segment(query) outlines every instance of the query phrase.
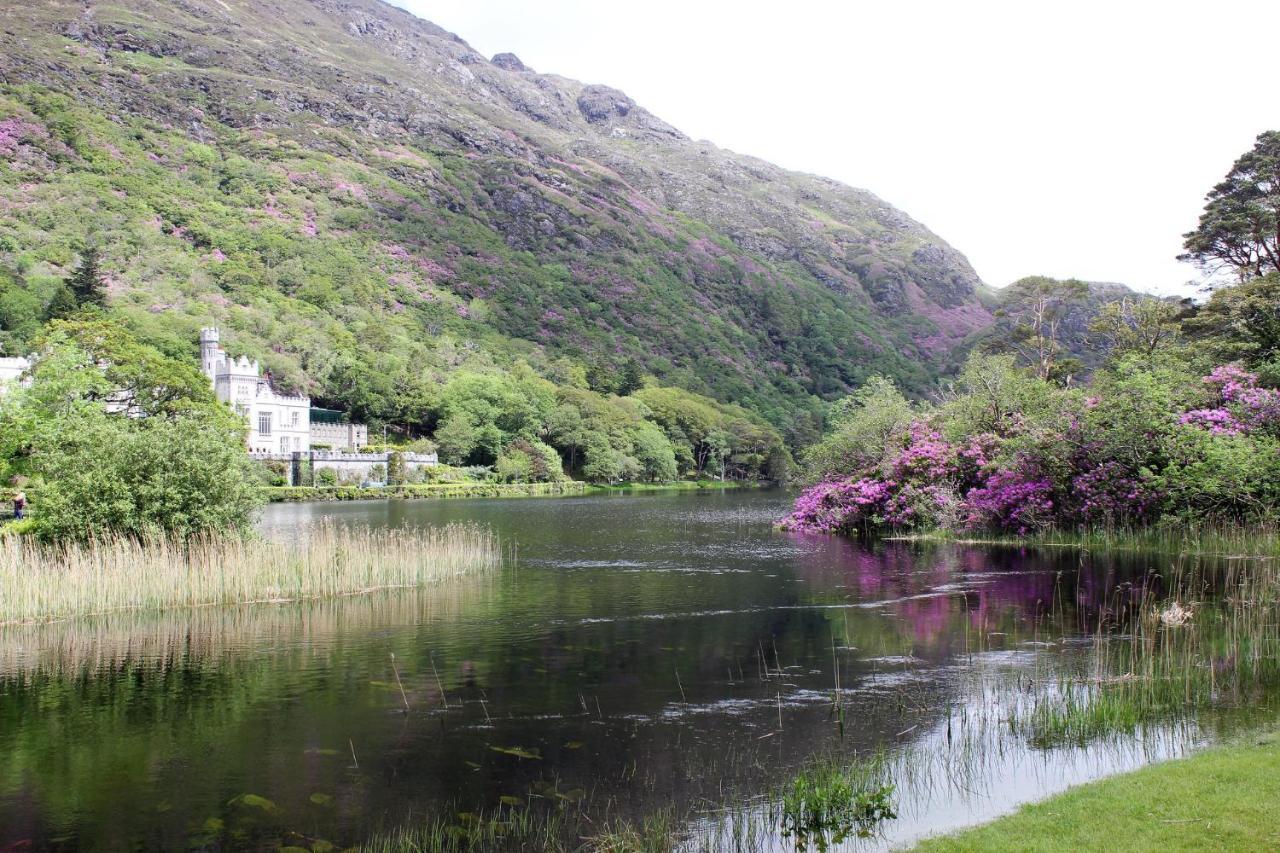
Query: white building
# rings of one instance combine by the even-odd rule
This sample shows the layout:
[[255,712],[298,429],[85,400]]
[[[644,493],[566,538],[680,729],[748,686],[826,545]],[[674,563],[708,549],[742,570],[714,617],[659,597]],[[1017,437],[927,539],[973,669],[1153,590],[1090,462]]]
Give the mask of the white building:
[[31,363],[28,359],[20,357],[1,357],[0,362],[0,394],[5,393],[6,387],[12,383],[22,381],[22,375],[31,368]]
[[245,358],[231,359],[221,347],[219,331],[215,328],[201,329],[200,340],[202,370],[212,381],[217,398],[232,405],[248,421],[247,446],[254,453],[289,453],[310,451],[310,397],[278,394],[271,386],[268,378],[262,376],[259,363]]

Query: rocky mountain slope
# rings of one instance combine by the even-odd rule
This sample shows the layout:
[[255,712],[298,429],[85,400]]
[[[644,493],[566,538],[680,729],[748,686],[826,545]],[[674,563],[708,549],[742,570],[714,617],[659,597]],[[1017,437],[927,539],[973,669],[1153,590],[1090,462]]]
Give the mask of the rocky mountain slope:
[[486,59],[453,34],[377,0],[45,0],[0,6],[0,263],[33,299],[46,295],[86,241],[102,246],[116,304],[143,333],[173,349],[190,346],[198,326],[216,321],[227,329],[232,348],[264,358],[281,380],[380,418],[373,399],[423,388],[460,363],[526,361],[551,377],[585,363],[599,384],[632,359],[662,380],[750,406],[784,426],[812,416],[818,398],[830,398],[878,371],[918,389],[949,365],[954,345],[992,322],[976,274],[962,255],[903,213],[867,192],[693,141],[615,89],[536,72],[509,53]]

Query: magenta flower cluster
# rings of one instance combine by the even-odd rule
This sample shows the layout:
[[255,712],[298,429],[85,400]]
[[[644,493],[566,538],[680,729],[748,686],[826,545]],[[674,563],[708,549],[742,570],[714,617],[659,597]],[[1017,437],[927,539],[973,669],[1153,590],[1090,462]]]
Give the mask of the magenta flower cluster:
[[1133,472],[1126,466],[1114,460],[1105,460],[1075,475],[1071,481],[1071,500],[1074,505],[1074,515],[1080,522],[1116,524],[1143,520],[1155,509],[1157,497],[1149,482]]
[[1092,395],[1068,401],[1058,420],[1032,423],[1017,412],[1004,418],[1000,434],[982,433],[949,442],[933,420],[913,421],[878,464],[813,485],[800,496],[781,526],[789,530],[848,534],[885,529],[956,527],[1024,534],[1053,525],[1130,525],[1150,522],[1168,508],[1169,500],[1185,507],[1188,490],[1170,480],[1199,445],[1179,443],[1180,432],[1170,428],[1173,421],[1214,435],[1275,443],[1280,434],[1280,391],[1258,386],[1258,376],[1228,364],[1204,377],[1198,408],[1171,413],[1167,422],[1127,426],[1105,397]]
[[1258,377],[1234,365],[1224,365],[1216,368],[1204,379],[1204,383],[1212,389],[1217,399],[1214,406],[1191,410],[1179,416],[1179,423],[1202,428],[1216,435],[1239,435],[1280,425],[1280,392],[1258,386]]
[[971,529],[996,529],[1023,535],[1045,526],[1053,520],[1054,502],[1052,498],[1053,482],[1048,478],[1037,474],[1029,463],[1010,469],[1000,469],[993,472],[982,485],[969,491],[964,502],[964,524]]

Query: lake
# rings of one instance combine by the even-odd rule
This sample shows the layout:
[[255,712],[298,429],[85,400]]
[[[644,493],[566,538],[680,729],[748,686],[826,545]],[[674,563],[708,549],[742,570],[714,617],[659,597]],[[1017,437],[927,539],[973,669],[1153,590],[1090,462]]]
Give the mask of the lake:
[[[260,849],[345,846],[428,814],[477,813],[502,806],[583,808],[603,818],[635,818],[670,805],[768,811],[762,795],[819,756],[865,755],[881,749],[904,769],[895,794],[899,817],[850,847],[880,848],[982,819],[1071,784],[1182,753],[1234,721],[1173,722],[1097,743],[1045,746],[1011,734],[1003,716],[1025,682],[1055,678],[1079,669],[1101,619],[1159,578],[1160,558],[1084,558],[1078,552],[892,542],[871,545],[774,531],[790,502],[782,492],[732,490],[525,500],[364,502],[270,506],[261,521],[267,536],[296,539],[317,523],[384,526],[478,522],[497,531],[510,555],[499,575],[442,586],[317,602],[122,616],[0,631],[0,848]],[[706,817],[698,824],[705,845],[730,837],[724,823]],[[792,842],[765,835],[758,846],[792,850]]]

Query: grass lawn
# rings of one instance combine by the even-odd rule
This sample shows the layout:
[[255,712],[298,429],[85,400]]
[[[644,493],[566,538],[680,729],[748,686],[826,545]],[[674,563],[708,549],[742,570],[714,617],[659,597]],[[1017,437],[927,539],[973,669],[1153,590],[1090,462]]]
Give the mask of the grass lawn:
[[1078,787],[977,828],[923,842],[916,849],[921,851],[1202,850],[1280,850],[1280,734],[1269,734],[1235,746],[1215,748],[1178,761],[1164,763]]

